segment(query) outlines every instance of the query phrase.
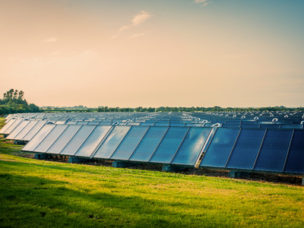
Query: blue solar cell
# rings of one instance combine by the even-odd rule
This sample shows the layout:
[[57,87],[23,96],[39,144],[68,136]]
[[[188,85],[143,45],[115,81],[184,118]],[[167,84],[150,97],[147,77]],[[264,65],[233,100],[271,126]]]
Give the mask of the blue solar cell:
[[243,169],[252,169],[254,165],[258,152],[262,142],[263,137],[265,133],[265,130],[259,129],[242,129],[242,130],[238,139],[235,147],[232,153],[230,160],[228,164],[228,168]]
[[293,138],[291,145],[289,154],[288,159],[286,165],[285,171],[289,173],[304,173],[304,130],[295,130]]
[[169,127],[150,127],[150,128],[130,158],[130,160],[135,161],[149,161],[150,158],[157,147],[161,141],[161,140],[167,131]]
[[279,172],[283,171],[285,159],[286,159],[286,154],[288,150],[289,145],[292,134],[292,130],[283,130],[269,129],[265,137],[255,168],[255,170],[268,171],[274,171]]
[[229,157],[231,151],[238,135],[240,130],[236,129],[218,128],[207,151],[200,166],[211,167],[219,167],[224,168]]
[[190,165],[194,165],[197,160],[200,153],[208,137],[211,130],[211,128],[200,128],[194,127],[189,130],[189,131],[184,141],[177,154],[172,163],[173,164]]
[[181,144],[189,128],[181,127],[170,127],[167,133],[157,149],[153,155],[150,161],[150,162],[161,163],[170,163]]
[[111,126],[97,126],[92,133],[84,143],[75,154],[76,156],[89,157],[91,156],[97,147],[102,141],[108,132],[110,130]]
[[146,132],[148,129],[148,127],[145,127],[133,126],[128,133],[117,149],[112,156],[111,159],[126,160],[128,160]]
[[128,126],[116,126],[98,150],[94,156],[94,158],[110,158],[113,153],[119,145],[129,130],[131,128]]

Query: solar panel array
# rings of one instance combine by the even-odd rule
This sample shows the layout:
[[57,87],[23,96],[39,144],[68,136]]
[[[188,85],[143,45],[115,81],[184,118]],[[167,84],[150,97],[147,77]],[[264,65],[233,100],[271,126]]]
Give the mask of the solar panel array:
[[[107,159],[117,161],[140,162],[145,163],[168,164],[178,166],[203,167],[238,170],[266,172],[304,174],[304,132],[302,123],[295,125],[294,118],[280,122],[276,121],[267,122],[268,125],[263,125],[264,121],[241,119],[214,118],[218,116],[204,113],[109,113],[104,114],[72,113],[40,114],[16,114],[8,116],[5,126],[0,130],[1,134],[7,135],[8,139],[28,142],[22,150],[31,152],[60,155],[82,158],[99,159]],[[290,116],[300,116],[296,114]]]

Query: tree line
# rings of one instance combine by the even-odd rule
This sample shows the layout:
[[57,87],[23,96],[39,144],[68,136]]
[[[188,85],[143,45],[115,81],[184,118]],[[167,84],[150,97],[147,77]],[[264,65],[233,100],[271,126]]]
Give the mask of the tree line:
[[24,91],[15,89],[11,89],[9,90],[3,94],[3,99],[0,99],[0,115],[8,114],[13,113],[32,112],[38,112],[40,111],[39,107],[34,104],[28,104],[28,103],[24,97]]

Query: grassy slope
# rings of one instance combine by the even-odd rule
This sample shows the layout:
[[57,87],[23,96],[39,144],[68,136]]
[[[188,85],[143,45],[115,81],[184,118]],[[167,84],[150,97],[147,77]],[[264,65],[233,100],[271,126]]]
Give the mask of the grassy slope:
[[7,144],[3,139],[0,145],[0,227],[9,226],[22,226],[26,227],[87,226],[134,226],[141,227],[145,226],[172,227],[182,226],[201,227],[232,226],[304,227],[304,187],[224,178],[185,175],[181,174],[142,170],[123,169],[99,166],[92,166],[42,161],[13,155],[20,150],[21,146]]

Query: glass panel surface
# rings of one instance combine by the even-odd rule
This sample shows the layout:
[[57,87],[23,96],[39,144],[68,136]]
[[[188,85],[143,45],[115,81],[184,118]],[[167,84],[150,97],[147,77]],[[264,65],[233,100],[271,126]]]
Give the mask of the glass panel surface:
[[4,132],[16,121],[13,119],[10,120],[5,124],[6,125],[2,127],[4,128],[1,128],[0,133],[2,134],[6,133]]
[[38,121],[30,121],[30,122],[21,132],[17,133],[19,134],[15,137],[17,141],[18,140],[24,139],[23,138],[27,133],[28,135],[28,133],[35,125],[35,123],[36,125]]
[[25,136],[22,140],[27,141],[31,140],[37,133],[46,123],[46,121],[39,121]]
[[77,132],[80,129],[81,125],[69,125],[59,138],[56,141],[47,151],[47,153],[50,153],[59,154],[72,138]]
[[95,126],[90,126],[84,125],[76,134],[71,140],[61,153],[61,154],[68,155],[74,155],[76,152],[88,137],[92,132],[94,130]]
[[184,127],[170,127],[167,133],[159,146],[155,152],[150,162],[163,163],[170,163],[174,155],[177,151],[188,130],[188,128]]
[[136,148],[138,144],[144,135],[148,128],[149,127],[141,127],[135,126],[130,129],[130,130],[122,142],[114,153],[111,158],[112,159],[128,160],[132,153]]
[[135,161],[149,161],[150,158],[162,139],[168,128],[169,127],[150,127],[150,128],[134,152],[131,157],[130,160]]
[[285,170],[286,172],[295,173],[299,173],[303,174],[304,172],[304,130],[295,130],[291,146],[287,162]]
[[278,172],[282,171],[284,164],[289,144],[291,138],[292,132],[291,130],[281,130],[269,129],[267,132],[266,136],[259,155],[256,165],[255,170],[270,171],[278,171]]
[[110,130],[111,126],[97,126],[92,133],[80,148],[76,154],[75,155],[77,156],[90,157],[97,147],[102,141],[109,130]]
[[194,165],[197,160],[200,153],[208,137],[211,130],[211,128],[200,128],[194,127],[192,128],[191,128],[177,154],[172,163],[175,164],[190,165]]
[[27,143],[23,149],[25,151],[34,151],[34,150],[41,142],[50,132],[54,127],[56,125],[54,125],[48,124],[50,125],[45,125],[34,137],[31,141]]
[[232,153],[230,160],[228,164],[228,168],[243,169],[252,169],[258,152],[262,142],[263,137],[265,133],[265,130],[260,129],[242,129],[241,133],[239,137],[234,150]]
[[68,126],[66,125],[56,125],[53,130],[49,133],[47,137],[44,138],[44,139],[36,149],[35,147],[35,152],[46,152],[49,147],[53,144],[66,128]]
[[4,133],[6,134],[10,134],[23,120],[22,119],[18,119],[9,127],[8,127]]
[[200,166],[211,167],[225,167],[226,163],[239,132],[239,129],[218,128],[210,145],[206,153]]
[[29,122],[30,121],[24,121],[18,125],[8,136],[7,139],[15,139],[16,135],[18,135],[26,126]]
[[97,158],[110,158],[113,153],[116,149],[130,128],[129,126],[116,126],[104,142],[98,150],[94,157]]

